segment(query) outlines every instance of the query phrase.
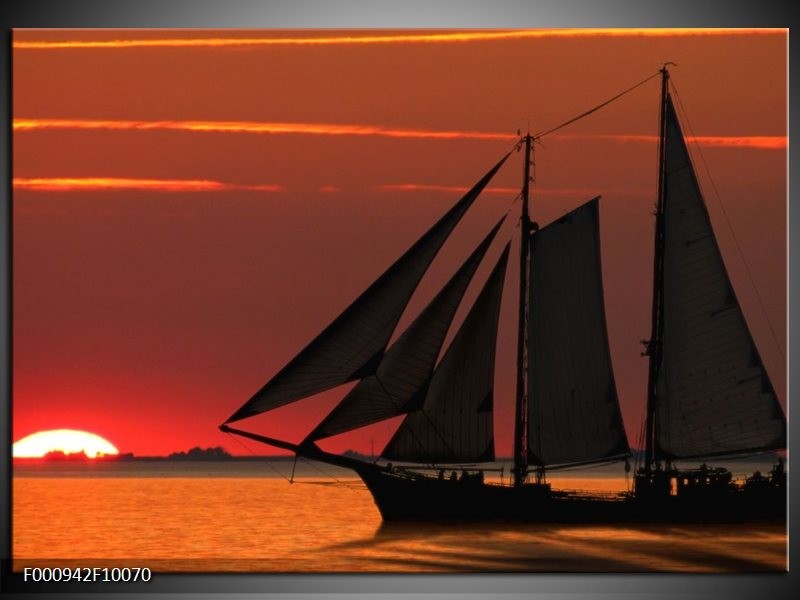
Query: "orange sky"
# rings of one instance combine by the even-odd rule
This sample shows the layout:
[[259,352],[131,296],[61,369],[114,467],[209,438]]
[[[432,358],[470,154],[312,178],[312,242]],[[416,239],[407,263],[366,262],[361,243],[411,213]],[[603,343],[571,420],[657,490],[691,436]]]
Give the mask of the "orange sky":
[[[215,429],[362,290],[512,146],[517,129],[546,130],[621,92],[673,60],[672,77],[692,135],[697,169],[730,275],[782,404],[786,398],[786,37],[784,31],[554,31],[469,33],[261,31],[15,31],[13,56],[13,439],[44,429],[69,428],[97,432],[125,452],[156,454],[220,444],[239,454],[243,447]],[[647,366],[638,340],[648,337],[655,191],[658,82],[655,78],[598,113],[544,139],[536,149],[533,218],[544,224],[600,193],[605,289],[612,357],[629,439],[637,442],[644,404]],[[507,211],[521,184],[521,161],[516,155],[501,171],[443,249],[400,324],[408,323],[491,223]],[[510,455],[514,348],[514,289],[510,274],[502,314],[496,397],[497,454]],[[312,428],[344,391],[338,389],[254,420],[254,430],[298,440]],[[329,442],[330,449],[378,447],[393,432],[391,422]]]

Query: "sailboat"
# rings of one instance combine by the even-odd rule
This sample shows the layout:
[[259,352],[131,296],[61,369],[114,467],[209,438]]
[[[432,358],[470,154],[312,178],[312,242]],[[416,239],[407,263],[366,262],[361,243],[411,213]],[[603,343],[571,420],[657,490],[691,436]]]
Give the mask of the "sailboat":
[[[529,216],[531,151],[536,136],[522,135],[516,149],[524,152],[520,231],[519,280],[513,470],[510,483],[489,481],[483,477],[494,457],[494,375],[501,297],[510,257],[510,242],[506,243],[447,349],[442,347],[467,288],[504,223],[496,222],[437,294],[390,346],[392,335],[420,280],[454,228],[514,151],[507,153],[443,216],[309,344],[221,425],[220,430],[292,452],[301,457],[351,469],[363,480],[384,520],[496,519],[568,522],[593,522],[785,519],[786,475],[781,461],[768,475],[755,474],[744,482],[734,482],[729,471],[720,467],[677,468],[676,463],[753,455],[786,449],[786,419],[754,343],[726,271],[669,90],[669,70],[661,68],[658,195],[656,212],[651,338],[645,342],[649,365],[643,461],[635,473],[632,490],[606,495],[553,490],[545,475],[553,469],[629,460],[632,454],[620,411],[607,336],[600,255],[599,196],[539,229]],[[234,423],[350,382],[357,383],[299,444],[232,427]],[[323,451],[317,441],[399,416],[405,416],[376,462]]]

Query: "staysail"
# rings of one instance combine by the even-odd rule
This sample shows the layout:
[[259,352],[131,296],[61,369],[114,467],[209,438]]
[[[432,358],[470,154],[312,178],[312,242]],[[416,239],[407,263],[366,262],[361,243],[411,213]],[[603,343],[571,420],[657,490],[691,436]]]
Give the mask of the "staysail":
[[307,437],[307,441],[314,441],[419,409],[422,405],[430,378],[452,319],[475,272],[505,218],[503,217],[467,259],[450,280],[387,351],[375,373],[361,380],[342,400],[337,406]]
[[528,352],[528,439],[530,464],[544,466],[589,463],[625,456],[630,452],[622,420],[611,363],[605,318],[600,253],[598,198],[595,198],[530,236],[530,304]]
[[655,459],[684,458],[741,454],[786,448],[786,420],[751,336],[726,271],[671,100],[667,94],[666,105],[663,215],[664,219],[661,360],[657,367],[655,406]]
[[510,155],[504,157],[404,254],[325,329],[235,413],[225,423],[250,417],[350,381],[373,374],[380,363],[391,335],[420,280],[435,256],[460,219]]
[[390,460],[423,463],[454,463],[490,461],[494,459],[493,422],[493,394],[495,357],[498,321],[509,248],[508,243],[501,256],[433,375],[421,410],[408,414],[382,453],[383,457]]

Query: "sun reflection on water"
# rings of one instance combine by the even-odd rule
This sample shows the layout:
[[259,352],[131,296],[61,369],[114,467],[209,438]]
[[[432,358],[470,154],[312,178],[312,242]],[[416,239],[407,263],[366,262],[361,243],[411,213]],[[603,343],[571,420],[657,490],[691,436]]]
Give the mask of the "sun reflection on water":
[[[19,477],[14,479],[13,544],[15,568],[44,559],[82,560],[103,559],[149,565],[154,571],[379,572],[606,572],[661,571],[697,572],[786,570],[786,532],[782,525],[612,526],[493,523],[383,524],[369,493],[358,480],[327,481],[300,479],[293,485],[279,478],[159,477],[51,478]],[[594,479],[595,489],[612,492],[616,483]]]

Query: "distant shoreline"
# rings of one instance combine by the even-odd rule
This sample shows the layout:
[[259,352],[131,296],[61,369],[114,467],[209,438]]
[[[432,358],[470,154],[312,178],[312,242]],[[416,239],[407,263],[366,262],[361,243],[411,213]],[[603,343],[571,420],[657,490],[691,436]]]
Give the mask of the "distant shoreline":
[[[59,451],[50,452],[40,457],[13,457],[12,461],[16,464],[38,464],[112,463],[152,462],[248,462],[269,460],[274,461],[292,461],[296,460],[295,456],[289,454],[275,455],[232,455],[221,447],[202,448],[194,447],[188,451],[174,452],[165,456],[137,456],[130,452],[117,454],[101,455],[94,457],[87,456],[85,452],[66,453]],[[342,455],[368,462],[374,462],[376,457],[362,454],[352,450],[347,450]]]
[[[266,460],[280,462],[292,462],[296,460],[295,455],[260,455],[213,457],[187,457],[165,456],[135,456],[131,457],[113,456],[105,456],[94,458],[68,455],[61,458],[48,458],[42,457],[28,458],[13,457],[13,464],[45,464],[52,465],[65,464],[100,463],[107,464],[111,463],[164,462],[182,463],[187,462],[212,462],[216,463],[239,462],[260,462]],[[350,456],[369,462],[374,462],[378,458],[368,456],[351,454]],[[499,457],[493,462],[512,462],[512,457]]]
[[[13,457],[13,464],[43,464],[52,465],[65,464],[101,463],[105,464],[116,463],[132,463],[173,462],[177,463],[192,462],[212,462],[216,463],[239,462],[257,462],[266,460],[284,462],[292,462],[296,458],[292,455],[235,456],[219,457],[199,457],[195,458],[168,456],[137,456],[131,457],[107,456],[92,458],[82,456],[74,457],[68,455],[62,458],[48,458],[42,457],[28,458]],[[368,456],[365,460],[371,460]]]

